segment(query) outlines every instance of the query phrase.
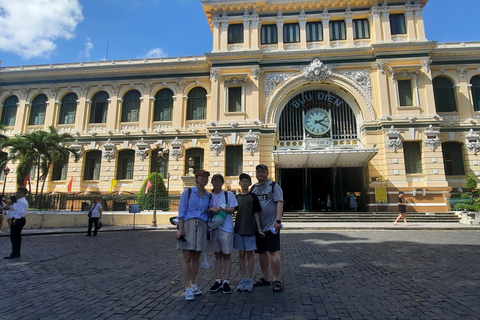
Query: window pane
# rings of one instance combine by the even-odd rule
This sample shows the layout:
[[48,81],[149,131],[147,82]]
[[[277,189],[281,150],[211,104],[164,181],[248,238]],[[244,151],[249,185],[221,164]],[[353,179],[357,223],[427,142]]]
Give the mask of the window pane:
[[446,175],[465,175],[462,145],[458,143],[447,142],[442,144],[442,148],[444,164],[445,172]]
[[413,106],[413,98],[412,91],[411,80],[398,80],[398,91],[400,103],[400,106]]
[[159,159],[158,154],[158,150],[153,150],[152,153],[150,168],[150,172],[156,172],[161,174],[163,178],[167,178],[168,176],[168,166],[169,156],[168,154]]
[[392,35],[401,34],[405,34],[407,33],[406,29],[405,18],[404,14],[390,14],[389,17],[390,21],[391,33]]
[[274,44],[278,43],[277,36],[277,26],[275,25],[265,25],[261,27],[261,44]]
[[367,19],[360,19],[356,20],[353,20],[354,39],[366,39],[370,38],[369,25],[369,23]]
[[74,124],[75,120],[75,116],[77,104],[77,95],[74,93],[70,93],[66,95],[63,97],[60,108],[60,114],[58,123],[61,124]]
[[421,153],[420,146],[420,142],[404,142],[403,145],[404,152],[405,168],[407,174],[422,173]]
[[343,21],[331,21],[330,24],[330,39],[331,41],[344,40],[346,39],[346,33],[345,22]]
[[323,30],[322,23],[320,22],[310,22],[306,24],[306,41],[309,42],[319,41],[323,41]]
[[52,173],[52,181],[62,180],[66,180],[67,171],[68,167],[68,163],[64,166],[60,165],[57,161],[55,164],[54,162]]
[[140,93],[136,90],[131,90],[125,94],[124,99],[122,105],[122,111],[121,122],[138,122],[138,117],[140,105]]
[[243,35],[244,29],[243,24],[232,24],[228,26],[228,44],[243,43],[244,41],[244,33]]
[[229,102],[228,107],[228,111],[231,112],[241,112],[242,110],[242,106],[241,102],[242,96],[242,88],[240,87],[229,87],[228,90],[228,100]]
[[29,125],[42,125],[44,124],[46,108],[47,97],[43,94],[41,94],[34,98],[31,108],[29,121]]
[[[200,148],[194,148],[186,150],[185,163],[184,165],[185,169],[185,174],[188,174],[188,169],[193,167],[194,173],[203,168],[204,154],[204,149]],[[191,164],[188,162],[192,161],[193,163]]]
[[435,104],[437,112],[454,112],[457,110],[456,105],[455,95],[454,91],[453,84],[448,78],[439,76],[432,80],[434,91]]
[[188,95],[187,106],[187,120],[200,120],[206,118],[206,93],[205,89],[198,87],[191,90]]
[[242,146],[227,146],[226,149],[226,176],[237,176],[241,174],[243,170],[243,151]]
[[118,157],[117,178],[118,180],[127,179],[133,179],[133,173],[134,163],[135,151],[133,150],[123,150],[119,152]]
[[95,151],[91,151],[86,153],[85,163],[84,174],[84,180],[98,180],[100,175],[100,168],[102,151],[96,150]]
[[480,76],[473,76],[471,80],[472,89],[473,103],[474,111],[480,111]]
[[157,93],[155,97],[154,116],[154,121],[172,121],[173,97],[173,92],[169,89],[162,89]]
[[103,91],[95,94],[92,100],[90,112],[90,123],[104,123],[106,122],[106,118],[108,102],[108,96],[107,92]]
[[284,24],[283,30],[284,34],[284,43],[295,43],[300,42],[300,30],[299,25],[295,23],[296,24]]
[[2,110],[1,120],[1,124],[5,126],[14,126],[17,108],[18,98],[15,96],[10,96],[10,97],[6,99]]

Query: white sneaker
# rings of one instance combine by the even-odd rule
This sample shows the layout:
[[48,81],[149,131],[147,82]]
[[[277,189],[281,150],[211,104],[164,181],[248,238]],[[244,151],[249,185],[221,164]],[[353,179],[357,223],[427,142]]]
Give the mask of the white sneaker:
[[194,284],[191,286],[191,290],[192,289],[195,296],[200,295],[204,294],[203,293],[198,287],[196,284]]
[[246,279],[245,284],[244,291],[246,291],[251,292],[253,289],[254,280],[252,279]]
[[242,292],[240,291],[244,291],[245,287],[245,283],[247,279],[241,278],[241,279],[237,285],[236,288],[236,290]]
[[185,300],[189,301],[194,300],[194,290],[193,292],[192,288],[188,288],[187,290],[186,288],[185,296]]

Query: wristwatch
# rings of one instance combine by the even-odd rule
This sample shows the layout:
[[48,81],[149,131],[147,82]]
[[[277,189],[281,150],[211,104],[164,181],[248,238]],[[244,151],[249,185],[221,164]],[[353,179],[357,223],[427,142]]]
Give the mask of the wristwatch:
[[276,220],[276,223],[281,224],[281,220]]

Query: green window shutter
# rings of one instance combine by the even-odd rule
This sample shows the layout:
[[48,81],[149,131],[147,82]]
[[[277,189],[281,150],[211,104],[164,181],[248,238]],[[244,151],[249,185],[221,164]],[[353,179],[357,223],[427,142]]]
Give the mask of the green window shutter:
[[413,141],[415,142],[404,142],[403,145],[404,152],[405,168],[407,174],[422,173],[421,150],[419,142]]

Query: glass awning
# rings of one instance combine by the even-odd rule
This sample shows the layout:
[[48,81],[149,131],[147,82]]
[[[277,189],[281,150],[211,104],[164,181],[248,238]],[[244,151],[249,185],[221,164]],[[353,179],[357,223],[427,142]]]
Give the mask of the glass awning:
[[283,168],[299,168],[332,167],[358,167],[363,166],[367,163],[378,153],[378,149],[325,149],[321,150],[275,150],[273,154],[276,167]]

